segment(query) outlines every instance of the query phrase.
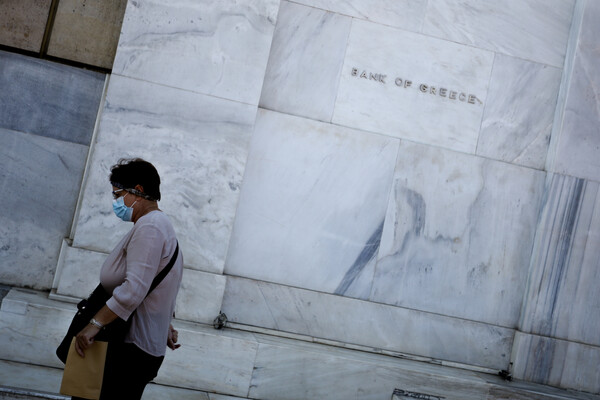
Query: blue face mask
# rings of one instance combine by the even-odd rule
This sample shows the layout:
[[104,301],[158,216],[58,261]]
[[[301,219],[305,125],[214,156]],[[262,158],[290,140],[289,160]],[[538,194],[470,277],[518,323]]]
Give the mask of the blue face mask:
[[124,202],[124,198],[127,194],[113,201],[113,210],[116,216],[122,220],[129,223],[132,219],[133,207],[137,201],[130,207],[127,207]]

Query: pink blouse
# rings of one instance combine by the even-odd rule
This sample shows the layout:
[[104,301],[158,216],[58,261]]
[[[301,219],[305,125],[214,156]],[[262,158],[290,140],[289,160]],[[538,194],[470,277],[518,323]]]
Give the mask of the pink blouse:
[[126,342],[135,344],[144,351],[154,356],[164,356],[166,349],[168,331],[176,303],[176,297],[182,280],[183,260],[181,250],[171,270],[162,281],[144,301],[144,299],[154,278],[169,262],[176,248],[176,235],[168,217],[162,211],[153,211],[138,219],[133,227],[109,254],[102,267],[100,275],[100,282],[107,291],[112,292],[112,296],[106,304],[110,310],[125,320],[137,309],[133,317],[130,330],[125,339]]

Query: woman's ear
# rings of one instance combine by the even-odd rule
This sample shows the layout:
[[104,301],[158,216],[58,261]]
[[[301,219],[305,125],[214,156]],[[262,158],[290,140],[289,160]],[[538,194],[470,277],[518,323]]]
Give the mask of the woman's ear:
[[138,185],[135,186],[134,189],[142,193],[145,193],[143,187],[144,186],[142,186],[138,184]]

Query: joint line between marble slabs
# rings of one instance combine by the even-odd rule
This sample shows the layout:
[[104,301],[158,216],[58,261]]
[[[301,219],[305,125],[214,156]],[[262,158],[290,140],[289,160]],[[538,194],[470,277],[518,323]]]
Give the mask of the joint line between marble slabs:
[[486,95],[486,101],[482,111],[478,131],[476,144],[474,152],[475,155],[479,155],[479,146],[481,138],[483,123],[486,116],[486,111],[489,105],[489,101],[487,101],[494,71],[496,65],[497,53],[493,53],[492,67],[490,70],[490,74],[488,78],[487,88]]
[[223,271],[223,276],[241,279],[271,285],[275,285],[289,288],[299,290],[331,296],[348,300],[356,301],[373,305],[379,305],[420,313],[438,316],[443,318],[467,322],[479,325],[499,328],[513,331],[517,331],[516,327],[505,326],[487,322],[479,321],[462,317],[455,316],[451,316],[435,312],[422,310],[400,306],[369,300],[346,296],[310,289],[274,282],[270,282],[252,278],[229,274]]
[[342,63],[336,85],[335,90],[335,98],[333,102],[333,105],[329,119],[328,123],[332,123],[334,117],[337,104],[337,101],[339,94],[341,80],[344,73],[344,66],[346,58],[347,51],[349,46],[349,40],[355,18],[350,17],[350,23],[347,36],[345,41],[344,54],[342,58]]
[[555,337],[528,332],[521,331],[517,329],[515,333],[520,333],[521,335],[525,335],[538,337],[540,338],[554,340],[562,342],[571,343],[578,345],[590,347],[596,349],[600,352],[600,344],[592,344],[573,339],[567,339],[559,337]]
[[44,33],[42,39],[41,45],[39,51],[39,56],[42,57],[46,56],[48,50],[53,28],[55,21],[59,3],[59,0],[52,0],[49,8],[48,19],[47,17]]
[[399,140],[399,141],[433,148],[479,158],[496,162],[520,168],[522,168],[547,174],[548,173],[553,173],[580,179],[584,179],[588,181],[600,183],[600,181],[595,181],[590,179],[578,177],[557,172],[546,171],[545,166],[540,169],[531,166],[523,165],[482,155],[460,150],[453,149],[441,146],[437,144],[420,142],[406,138],[391,136],[390,134],[366,130],[353,127],[335,122],[331,122],[331,124],[337,126],[368,134],[383,136],[387,138]]
[[106,99],[110,80],[110,74],[106,74],[101,99],[99,103],[92,135],[88,149],[88,152],[85,165],[80,184],[80,188],[75,210],[68,238],[73,241],[76,231],[77,223],[80,215],[84,192],[90,172],[91,166],[91,161],[93,157],[95,146],[95,144],[99,130],[101,117],[106,103]]
[[255,104],[245,102],[224,97],[221,97],[213,94],[205,93],[188,89],[175,86],[170,86],[163,83],[142,79],[135,77],[127,75],[116,73],[111,73],[111,75],[118,76],[122,78],[134,80],[141,82],[147,83],[158,86],[181,91],[198,95],[205,96],[236,103],[242,104],[242,105],[254,107],[258,109],[259,105],[259,101]]
[[496,369],[445,360],[399,352],[392,350],[381,349],[363,345],[343,342],[335,340],[316,337],[284,331],[279,331],[267,328],[232,322],[230,322],[229,329],[282,338],[290,340],[297,340],[318,345],[329,346],[339,348],[345,350],[379,355],[413,362],[417,362],[440,366],[494,375],[498,373]]

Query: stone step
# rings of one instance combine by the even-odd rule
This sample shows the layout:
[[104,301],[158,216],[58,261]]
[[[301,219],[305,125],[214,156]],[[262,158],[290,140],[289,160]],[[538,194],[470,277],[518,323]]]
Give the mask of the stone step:
[[[0,399],[38,399],[61,400],[70,400],[69,396],[59,394],[62,375],[62,369],[0,360]],[[173,387],[152,383],[147,386],[142,399],[144,400],[242,400],[238,398],[200,391]]]
[[[228,328],[217,330],[208,325],[177,320],[173,323],[180,333],[181,348],[176,351],[168,351],[152,391],[167,387],[171,390],[182,390],[182,400],[188,394],[201,398],[214,400],[213,392],[225,397],[271,400],[330,399],[334,400],[359,399],[363,400],[390,399],[453,399],[470,400],[493,399],[533,399],[540,400],[575,399],[600,400],[600,396],[578,392],[573,392],[521,382],[508,382],[495,375],[381,354],[314,342],[317,338],[295,337],[282,337],[261,333]],[[74,304],[48,299],[47,293],[21,289],[12,289],[3,300],[0,310],[0,359],[6,360],[0,369],[31,364],[55,374],[55,382],[59,382],[62,365],[53,353],[64,333],[75,310]],[[36,389],[54,393],[58,392],[56,384],[52,387],[43,385]],[[15,387],[14,378],[2,378],[0,384]],[[19,372],[24,376],[34,376],[40,371],[36,372]]]

